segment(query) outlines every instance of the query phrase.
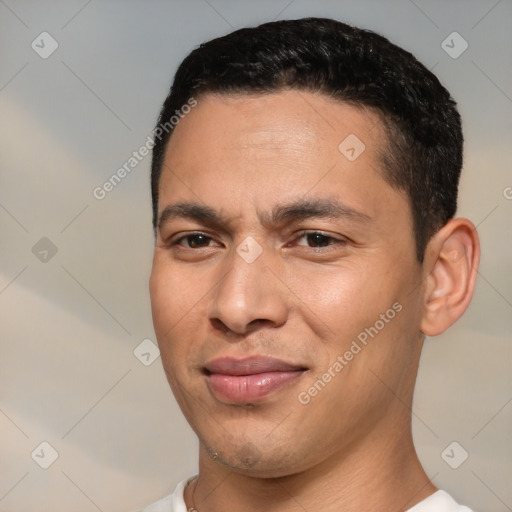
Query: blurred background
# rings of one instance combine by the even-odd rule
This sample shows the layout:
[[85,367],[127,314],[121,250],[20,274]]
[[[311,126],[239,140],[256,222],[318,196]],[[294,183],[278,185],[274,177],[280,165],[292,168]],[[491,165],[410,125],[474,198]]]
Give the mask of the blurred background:
[[512,381],[510,365],[512,358],[512,153],[511,149],[512,121],[512,2],[508,0],[396,0],[312,1],[298,0],[46,1],[0,0],[0,512],[130,512],[169,493],[178,481],[196,472],[197,442],[174,401],[161,368],[152,325],[148,289],[153,242],[149,182],[150,155],[130,167],[131,172],[101,197],[95,192],[147,142],[178,63],[199,43],[241,27],[278,19],[325,16],[374,30],[410,51],[437,74],[459,104],[464,123],[466,146],[459,212],[477,224],[484,250],[474,301],[461,321],[443,335],[426,343],[415,397],[413,429],[419,456],[434,483],[479,512],[512,511]]

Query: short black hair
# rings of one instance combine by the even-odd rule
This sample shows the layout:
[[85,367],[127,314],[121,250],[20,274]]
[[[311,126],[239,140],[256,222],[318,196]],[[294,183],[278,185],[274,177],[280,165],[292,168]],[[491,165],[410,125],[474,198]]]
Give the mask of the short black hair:
[[[422,262],[428,240],[456,213],[458,184],[462,166],[463,140],[460,117],[455,102],[436,77],[411,54],[375,32],[357,28],[335,20],[322,18],[305,18],[265,23],[257,27],[241,29],[202,44],[185,58],[177,70],[170,92],[163,105],[157,126],[164,124],[192,97],[196,99],[203,94],[265,94],[291,89],[319,92],[336,99],[377,111],[385,129],[388,147],[382,152],[383,176],[390,185],[406,192],[410,201],[418,261]],[[160,139],[156,139],[152,158],[151,181],[153,208],[153,226],[156,230],[158,209],[158,187],[167,143],[172,133],[172,128]]]

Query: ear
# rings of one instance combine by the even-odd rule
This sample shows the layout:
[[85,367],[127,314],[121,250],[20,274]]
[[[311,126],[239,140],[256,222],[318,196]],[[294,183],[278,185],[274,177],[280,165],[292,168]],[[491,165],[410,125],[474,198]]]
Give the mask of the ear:
[[480,257],[480,247],[478,235],[475,227],[468,219],[457,218],[451,220],[433,236],[428,245],[425,253],[424,266],[425,272],[423,292],[423,314],[420,326],[421,332],[428,336],[436,336],[443,332],[460,318],[468,306],[473,294]]

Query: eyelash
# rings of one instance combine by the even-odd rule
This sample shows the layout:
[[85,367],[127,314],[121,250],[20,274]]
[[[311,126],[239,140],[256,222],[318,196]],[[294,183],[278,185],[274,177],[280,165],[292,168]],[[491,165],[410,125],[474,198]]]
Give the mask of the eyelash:
[[327,243],[327,246],[319,247],[308,247],[312,249],[321,249],[328,250],[328,246],[338,245],[342,246],[346,244],[347,240],[343,238],[337,238],[333,236],[317,230],[310,231],[305,231],[298,234],[294,241],[296,241],[304,237],[318,235],[332,243]]
[[[173,247],[176,246],[181,246],[180,242],[185,239],[186,239],[199,236],[203,236],[209,240],[213,240],[213,238],[202,232],[192,232],[182,236],[177,239],[173,241],[171,241],[169,245]],[[189,247],[185,247],[185,249],[193,249],[195,248]],[[203,248],[208,248],[208,246],[206,247],[200,247]]]
[[[348,240],[341,238],[337,238],[317,230],[310,231],[303,231],[297,235],[293,242],[296,242],[304,237],[310,236],[319,235],[328,241],[327,246],[315,247],[307,246],[311,249],[322,250],[327,250],[327,248],[333,245],[345,245]],[[182,245],[181,242],[186,239],[189,239],[193,237],[202,236],[212,242],[213,238],[202,232],[193,232],[186,235],[184,235],[175,240],[170,242],[170,247],[178,247]],[[199,247],[197,248],[182,246],[186,250],[208,249],[210,246]],[[291,244],[287,244],[288,247]]]

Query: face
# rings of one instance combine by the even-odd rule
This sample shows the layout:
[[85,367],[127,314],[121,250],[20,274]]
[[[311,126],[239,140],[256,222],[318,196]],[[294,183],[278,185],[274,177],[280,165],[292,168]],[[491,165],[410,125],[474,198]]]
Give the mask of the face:
[[310,92],[284,91],[275,94],[233,97],[206,95],[198,99],[198,105],[180,121],[169,141],[159,188],[159,222],[150,287],[154,324],[165,372],[180,407],[199,438],[203,449],[218,461],[241,472],[263,476],[282,476],[302,471],[362,443],[384,442],[410,420],[404,403],[411,400],[420,350],[421,268],[416,259],[410,207],[406,196],[382,179],[379,155],[386,148],[382,127],[376,114]]

